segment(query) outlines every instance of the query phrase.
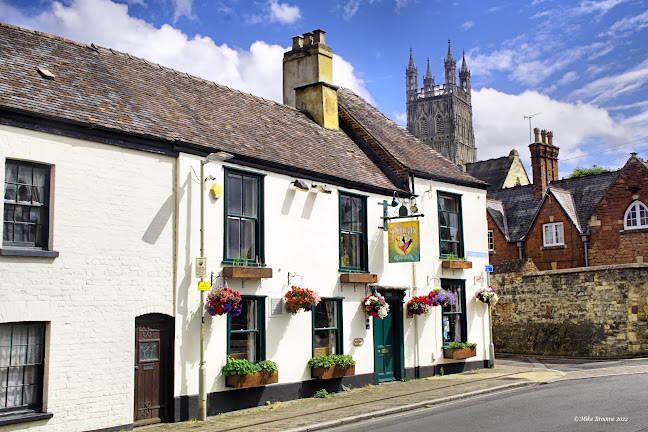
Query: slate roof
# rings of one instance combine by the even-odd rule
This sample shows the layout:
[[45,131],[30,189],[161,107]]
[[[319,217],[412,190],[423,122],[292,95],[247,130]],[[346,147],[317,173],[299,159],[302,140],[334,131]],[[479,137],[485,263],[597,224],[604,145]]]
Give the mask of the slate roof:
[[379,111],[349,89],[342,88],[338,89],[338,103],[373,137],[394,157],[417,175],[435,180],[485,189],[488,184],[468,174],[456,165],[436,151],[415,137],[406,130],[385,116]]
[[[550,183],[547,191],[553,195],[581,233],[589,233],[588,220],[598,204],[610,186],[619,174],[619,171],[615,171],[569,179],[558,180]],[[508,240],[512,242],[524,239],[533,223],[542,204],[546,198],[535,201],[533,199],[533,185],[525,185],[488,192],[487,199],[487,210],[505,236],[508,230]]]
[[466,164],[466,172],[471,175],[489,184],[490,185],[489,190],[497,190],[502,188],[512,165],[514,159],[507,156]]
[[[205,153],[216,150],[228,151],[241,161],[256,161],[262,166],[277,166],[296,175],[338,179],[342,182],[390,191],[399,189],[343,131],[332,131],[321,127],[305,114],[291,107],[238,91],[122,53],[0,23],[0,109],[46,118],[91,128],[149,138],[204,150]],[[36,68],[45,68],[57,76],[53,79],[43,78]],[[428,154],[435,164],[439,164],[437,155]]]

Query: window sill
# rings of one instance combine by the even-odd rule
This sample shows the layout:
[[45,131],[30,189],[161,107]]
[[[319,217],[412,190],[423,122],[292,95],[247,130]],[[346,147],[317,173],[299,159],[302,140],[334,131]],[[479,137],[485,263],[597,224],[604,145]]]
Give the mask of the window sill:
[[18,248],[7,247],[3,248],[0,248],[0,256],[13,256],[30,257],[51,258],[55,258],[59,256],[59,252],[40,249],[24,248]]
[[557,245],[553,246],[544,246],[540,249],[543,250],[554,250],[567,249],[567,246],[565,245]]
[[457,269],[467,269],[472,268],[472,262],[470,261],[458,260],[443,260],[442,263],[442,268]]
[[245,267],[233,266],[227,266],[222,269],[223,277],[228,278],[260,279],[263,278],[272,278],[272,268],[264,267]]
[[342,273],[340,276],[340,281],[343,283],[377,283],[377,275],[373,274],[365,273]]
[[0,414],[0,426],[34,421],[41,420],[45,420],[49,419],[53,417],[53,413],[41,413],[21,411],[17,412],[2,414]]
[[648,233],[648,228],[637,228],[629,229],[627,228],[623,230],[620,230],[620,234],[624,235],[627,234],[633,234]]

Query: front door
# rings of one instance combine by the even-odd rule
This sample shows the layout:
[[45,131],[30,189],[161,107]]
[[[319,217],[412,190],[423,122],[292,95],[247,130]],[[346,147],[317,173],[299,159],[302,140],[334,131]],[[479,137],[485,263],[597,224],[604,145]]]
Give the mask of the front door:
[[173,333],[172,318],[161,314],[150,314],[136,318],[135,329],[135,370],[134,379],[135,383],[134,408],[134,422],[136,426],[166,421],[170,413],[170,399],[172,395],[172,377]]
[[377,383],[401,379],[402,371],[401,367],[403,343],[402,336],[402,301],[388,298],[391,296],[385,295],[390,308],[389,314],[384,319],[374,318],[373,323],[375,374]]

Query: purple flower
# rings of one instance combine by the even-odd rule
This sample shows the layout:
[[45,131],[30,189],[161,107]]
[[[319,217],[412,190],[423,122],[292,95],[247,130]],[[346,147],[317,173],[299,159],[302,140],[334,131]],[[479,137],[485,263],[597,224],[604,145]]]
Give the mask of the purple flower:
[[224,303],[222,306],[223,310],[226,312],[230,312],[232,309],[232,304],[230,303]]
[[207,313],[211,316],[214,316],[215,314],[215,308],[209,305],[207,305],[206,308]]
[[240,302],[235,309],[229,312],[230,316],[235,317],[239,316],[241,314],[242,310],[242,305]]

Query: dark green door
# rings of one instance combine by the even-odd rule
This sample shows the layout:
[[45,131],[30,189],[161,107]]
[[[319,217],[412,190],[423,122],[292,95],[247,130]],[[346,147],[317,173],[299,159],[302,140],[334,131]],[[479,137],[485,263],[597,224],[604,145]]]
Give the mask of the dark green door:
[[399,362],[399,355],[396,324],[395,319],[397,314],[399,303],[387,301],[390,307],[390,313],[383,319],[373,318],[374,340],[374,352],[376,381],[379,382],[393,381],[397,379],[400,374],[398,366]]

